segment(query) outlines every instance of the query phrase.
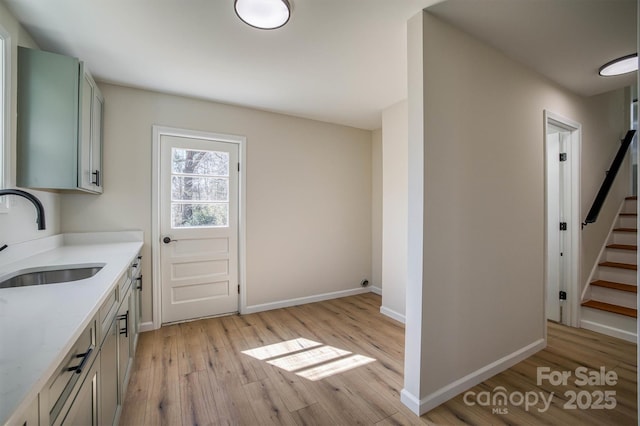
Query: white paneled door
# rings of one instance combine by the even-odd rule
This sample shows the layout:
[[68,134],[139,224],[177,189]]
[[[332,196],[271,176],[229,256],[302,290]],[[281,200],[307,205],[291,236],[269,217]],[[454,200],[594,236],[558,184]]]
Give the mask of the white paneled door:
[[238,269],[239,149],[238,144],[199,137],[160,135],[160,244],[162,307],[162,323],[166,323],[224,314],[238,311]]

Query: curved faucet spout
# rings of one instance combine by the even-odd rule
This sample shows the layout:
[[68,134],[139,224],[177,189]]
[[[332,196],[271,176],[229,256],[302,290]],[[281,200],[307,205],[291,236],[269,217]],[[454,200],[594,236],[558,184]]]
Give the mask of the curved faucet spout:
[[45,215],[44,208],[42,204],[38,198],[28,192],[16,189],[4,189],[0,191],[0,196],[9,195],[15,195],[20,196],[27,199],[33,203],[37,211],[37,221],[39,230],[45,230]]

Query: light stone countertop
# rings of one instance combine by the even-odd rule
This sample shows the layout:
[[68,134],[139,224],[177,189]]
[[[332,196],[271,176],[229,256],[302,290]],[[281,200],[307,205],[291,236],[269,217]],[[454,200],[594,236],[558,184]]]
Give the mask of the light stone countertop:
[[[40,391],[115,286],[122,275],[126,274],[131,261],[142,248],[142,231],[84,234],[68,234],[25,243],[23,247],[15,247],[12,255],[20,257],[20,252],[37,253],[6,264],[0,263],[0,279],[13,271],[36,267],[61,265],[68,266],[88,263],[105,265],[96,275],[90,278],[73,282],[14,288],[0,289],[0,424],[21,420],[12,416],[20,414]],[[4,253],[0,253],[1,262]]]

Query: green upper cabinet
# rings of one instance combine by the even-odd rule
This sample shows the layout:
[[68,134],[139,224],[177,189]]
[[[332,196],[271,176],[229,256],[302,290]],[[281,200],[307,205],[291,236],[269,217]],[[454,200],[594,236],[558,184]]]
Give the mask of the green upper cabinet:
[[48,52],[20,47],[18,53],[17,152],[17,187],[45,189],[78,190],[95,193],[102,193],[103,187],[102,164],[102,119],[104,100],[95,82],[78,59]]

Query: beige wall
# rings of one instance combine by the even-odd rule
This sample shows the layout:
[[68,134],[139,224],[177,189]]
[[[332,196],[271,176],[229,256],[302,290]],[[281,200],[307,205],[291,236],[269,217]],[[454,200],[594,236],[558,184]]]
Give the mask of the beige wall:
[[[10,249],[11,245],[17,243],[35,239],[59,233],[60,226],[59,211],[59,197],[56,193],[28,190],[39,198],[45,209],[46,229],[40,232],[37,228],[35,208],[30,202],[23,198],[11,196],[9,203],[10,207],[8,212],[0,212],[0,246],[7,243]],[[17,74],[17,46],[36,47],[35,43],[0,1],[0,25],[10,36],[11,65],[10,76],[9,130],[10,136],[8,142],[10,155],[8,159],[9,174],[6,187],[15,187],[16,148]]]
[[[105,98],[104,137],[104,194],[98,197],[84,194],[64,194],[62,209],[62,228],[64,232],[142,229],[145,234],[143,273],[150,278],[151,196],[151,170],[152,124],[246,136],[247,144],[246,285],[248,306],[359,288],[362,279],[371,277],[371,190],[371,132],[277,114],[100,83]],[[146,291],[143,295],[143,321],[151,321],[151,293]]]
[[[538,350],[545,335],[544,306],[544,158],[543,111],[547,109],[582,124],[582,218],[595,194],[621,135],[618,105],[619,93],[588,99],[572,95],[496,51],[426,13],[410,20],[409,114],[410,118],[409,159],[410,234],[419,230],[421,240],[410,240],[405,371],[410,371],[412,377],[405,377],[404,400],[418,404],[421,410],[428,410],[451,396],[480,381],[487,372],[496,373],[532,350]],[[581,233],[584,245],[595,243],[609,227],[625,188],[616,188],[597,223]],[[589,250],[583,249],[583,272],[592,260]]]
[[408,202],[407,196],[408,190],[408,176],[407,172],[408,160],[408,105],[406,100],[395,104],[384,110],[382,115],[383,121],[382,135],[383,187],[383,240],[382,273],[383,292],[381,312],[403,322],[405,314],[405,309],[407,270]]
[[383,230],[382,220],[382,129],[377,129],[372,132],[372,207],[372,260],[371,285],[376,292],[380,292],[382,288],[382,228]]

